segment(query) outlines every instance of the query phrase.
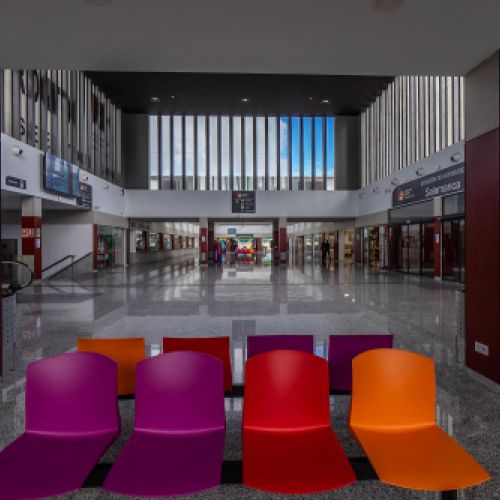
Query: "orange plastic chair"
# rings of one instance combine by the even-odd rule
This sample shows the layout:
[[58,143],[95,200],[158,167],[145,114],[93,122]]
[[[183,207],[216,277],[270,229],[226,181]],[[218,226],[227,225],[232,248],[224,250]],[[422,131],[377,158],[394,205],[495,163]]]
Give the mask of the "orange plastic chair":
[[178,351],[194,351],[206,353],[222,360],[224,364],[224,391],[232,391],[232,373],[230,357],[230,339],[227,337],[206,337],[202,338],[198,337],[181,338],[177,337],[163,337],[163,353]]
[[479,484],[489,479],[488,473],[463,449],[437,425],[435,418],[435,402],[436,394],[434,364],[432,359],[408,351],[393,349],[376,349],[357,356],[352,362],[353,374],[352,394],[349,423],[352,432],[369,459],[381,481],[397,486],[419,490],[447,491],[460,489]]
[[251,488],[278,493],[312,493],[332,490],[355,482],[356,478],[349,462],[331,426],[329,400],[329,382],[327,361],[309,353],[293,350],[274,350],[253,357],[246,362],[246,378],[244,400],[243,431],[243,483]]
[[121,338],[117,339],[105,338],[78,338],[77,343],[77,350],[80,352],[91,352],[101,354],[114,360],[118,365],[118,376],[117,395],[131,395],[135,394],[136,364],[145,358],[145,343],[144,338]]

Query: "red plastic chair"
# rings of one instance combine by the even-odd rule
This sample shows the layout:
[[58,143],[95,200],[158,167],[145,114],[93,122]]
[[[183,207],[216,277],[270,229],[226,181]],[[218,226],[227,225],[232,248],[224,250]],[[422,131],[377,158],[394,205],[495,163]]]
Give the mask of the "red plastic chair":
[[179,351],[194,351],[206,353],[218,358],[224,362],[224,391],[232,391],[232,373],[230,357],[230,341],[229,337],[221,337],[191,338],[165,337],[163,340],[163,353]]
[[328,364],[326,360],[305,352],[290,350],[278,350],[258,355],[247,361],[243,425],[243,481],[245,485],[258,489],[278,493],[313,493],[335,489],[356,482],[354,472],[330,424]]

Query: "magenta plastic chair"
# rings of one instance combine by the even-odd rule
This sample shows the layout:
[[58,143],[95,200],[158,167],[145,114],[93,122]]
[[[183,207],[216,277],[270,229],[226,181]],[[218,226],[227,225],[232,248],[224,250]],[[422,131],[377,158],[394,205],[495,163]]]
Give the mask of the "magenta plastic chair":
[[275,350],[294,350],[306,352],[313,354],[314,348],[314,336],[307,334],[300,334],[296,335],[292,334],[277,334],[269,335],[261,334],[263,335],[247,336],[247,360],[259,354]]
[[225,433],[224,394],[224,369],[222,361],[208,354],[189,351],[176,351],[138,362],[136,374],[136,406],[134,431],[104,483],[104,489],[118,493],[140,496],[163,496],[183,494],[206,489],[219,485],[221,478]]
[[381,348],[393,348],[393,334],[358,334],[352,335],[347,334],[343,335],[329,335],[329,351],[328,358],[330,378],[330,390],[352,391],[352,360],[358,355],[369,350]]
[[26,383],[26,424],[24,433],[0,453],[0,498],[12,500],[46,497],[64,493],[81,487],[99,459],[119,434],[119,416],[116,392],[117,382],[117,366],[115,362],[101,355],[92,353],[67,353],[31,363],[27,368]]

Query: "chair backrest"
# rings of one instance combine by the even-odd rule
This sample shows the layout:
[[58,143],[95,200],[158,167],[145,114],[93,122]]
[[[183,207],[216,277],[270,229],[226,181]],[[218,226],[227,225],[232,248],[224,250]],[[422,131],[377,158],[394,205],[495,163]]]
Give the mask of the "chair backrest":
[[219,359],[204,353],[189,351],[179,351],[153,357],[140,362],[137,367],[135,421],[135,429],[155,431],[185,431],[225,427],[223,380],[223,363]]
[[352,360],[358,355],[366,351],[378,348],[392,348],[393,344],[393,334],[382,334],[329,335],[329,352],[328,357],[330,377],[330,385],[331,389],[351,390],[352,384]]
[[118,365],[118,380],[117,393],[121,395],[129,394],[133,394],[135,390],[135,372],[137,363],[145,358],[145,343],[144,338],[79,338],[77,342],[77,348],[79,352],[93,352],[104,355],[114,360]]
[[226,336],[224,337],[191,337],[187,338],[167,337],[163,338],[163,353],[179,351],[196,351],[208,354],[218,358],[223,361],[224,367],[224,390],[229,391],[232,389],[232,373],[230,357],[230,338]]
[[43,432],[53,434],[73,434],[110,431],[118,431],[119,425],[118,405],[116,396],[117,366],[114,361],[102,355],[91,353],[68,353],[36,361],[30,364],[27,369],[26,382],[26,431]]
[[275,350],[255,356],[246,362],[246,376],[244,396],[244,415],[243,426],[277,429],[286,429],[330,425],[328,370],[327,361],[312,354],[294,350]]
[[260,334],[260,335],[247,336],[247,360],[257,355],[274,350],[297,350],[313,354],[314,350],[314,336],[307,334],[300,334],[296,335],[292,334],[271,334],[273,335]]
[[423,425],[431,425],[435,423],[435,377],[433,360],[419,354],[397,349],[376,349],[364,353],[356,357],[353,361],[353,382],[350,415],[349,419],[351,427],[382,428],[409,427]]

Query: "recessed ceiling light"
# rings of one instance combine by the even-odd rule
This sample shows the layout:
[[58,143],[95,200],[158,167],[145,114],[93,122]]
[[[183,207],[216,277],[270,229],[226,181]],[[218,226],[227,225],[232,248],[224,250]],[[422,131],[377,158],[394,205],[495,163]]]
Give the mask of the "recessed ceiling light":
[[160,102],[160,98],[158,97],[154,96],[150,98],[151,102],[156,103]]
[[322,99],[321,103],[324,104],[328,104],[330,103],[330,99]]
[[247,97],[243,97],[242,99],[241,97],[241,102],[243,103],[247,103],[249,102],[249,98]]

